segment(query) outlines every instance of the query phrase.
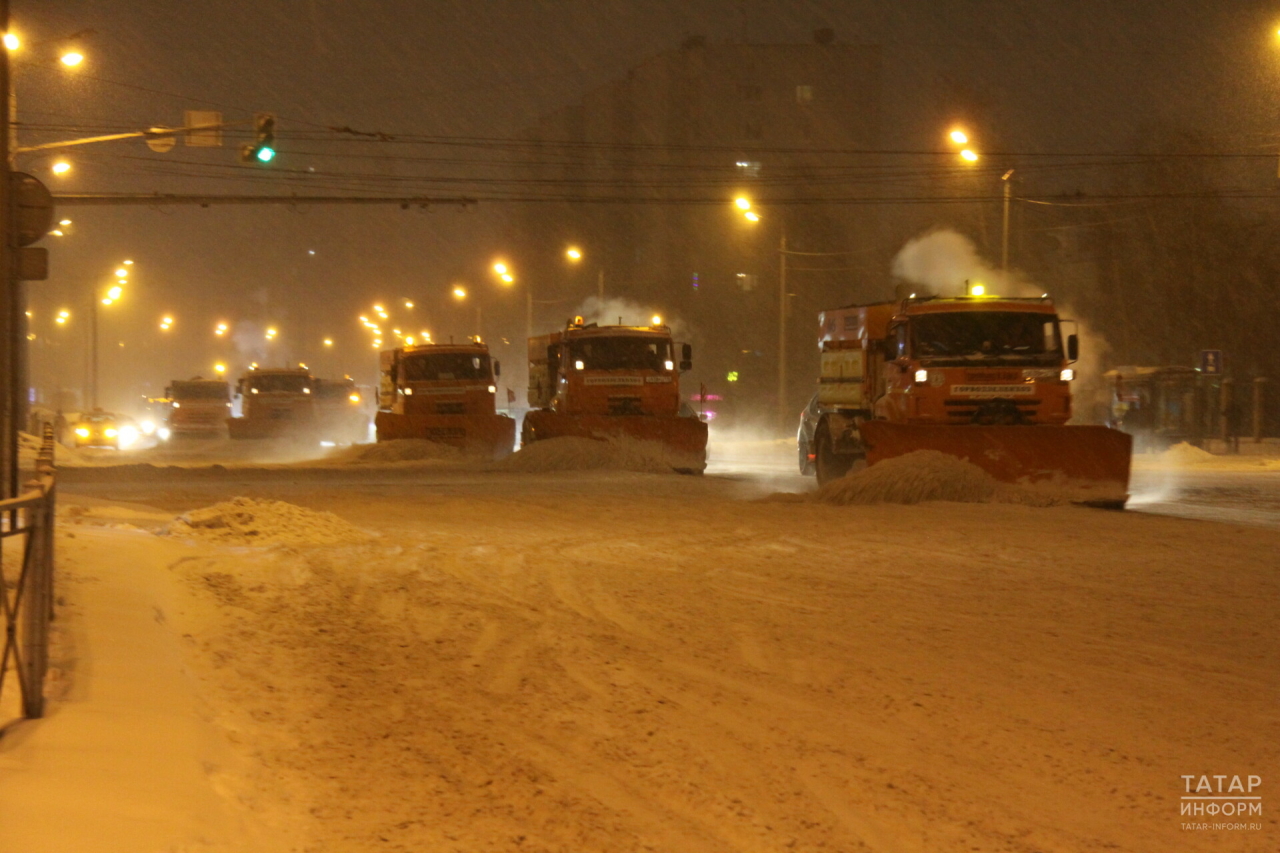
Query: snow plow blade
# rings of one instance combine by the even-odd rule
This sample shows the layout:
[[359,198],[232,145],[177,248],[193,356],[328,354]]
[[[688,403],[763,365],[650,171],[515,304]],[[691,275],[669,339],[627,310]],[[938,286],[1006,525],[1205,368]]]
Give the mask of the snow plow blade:
[[379,411],[375,420],[377,442],[398,439],[422,439],[459,448],[465,452],[489,457],[496,460],[508,455],[514,450],[515,420],[503,415],[403,415]]
[[1077,503],[1121,509],[1127,498],[1133,437],[1125,433],[1102,426],[941,426],[891,423],[887,421],[866,421],[859,425],[868,465],[918,450],[935,450],[963,459],[981,468],[998,481],[1019,484],[1050,483],[1080,494]]
[[663,445],[667,453],[666,458],[672,469],[680,473],[700,474],[705,470],[708,426],[699,419],[687,417],[584,415],[570,415],[539,410],[526,413],[522,434],[526,442],[562,437],[580,437],[598,439],[622,436]]

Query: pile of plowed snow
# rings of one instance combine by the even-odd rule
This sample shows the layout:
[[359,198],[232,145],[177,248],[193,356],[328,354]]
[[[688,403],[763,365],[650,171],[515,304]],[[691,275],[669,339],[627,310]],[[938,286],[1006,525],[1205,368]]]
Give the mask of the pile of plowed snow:
[[231,500],[183,514],[168,525],[165,532],[172,536],[193,538],[230,545],[305,546],[327,546],[359,544],[371,541],[373,535],[355,527],[333,513],[313,510],[280,501],[236,497]]
[[[19,463],[22,468],[27,469],[34,468],[37,456],[42,445],[42,438],[25,432],[19,432],[18,439]],[[55,442],[54,451],[54,466],[75,467],[91,464],[77,449],[60,444]]]
[[616,436],[606,439],[595,439],[579,437],[564,437],[545,439],[528,444],[512,455],[492,464],[489,470],[533,473],[542,472],[603,469],[650,473],[671,473],[678,468],[702,467],[662,444],[623,436]]
[[335,452],[326,457],[325,461],[343,464],[395,463],[455,459],[461,457],[461,452],[458,448],[422,439],[395,439],[372,444],[356,445]]
[[1174,445],[1160,454],[1160,460],[1165,463],[1179,466],[1197,464],[1217,461],[1219,457],[1186,442],[1182,442]]
[[1023,504],[1033,506],[1056,506],[1078,501],[1122,500],[1123,493],[1089,484],[1066,481],[1052,481],[1016,485],[999,482],[973,463],[933,450],[920,450],[888,459],[828,483],[812,495],[815,501],[840,505],[889,503],[914,504],[929,501],[976,503],[990,502]]

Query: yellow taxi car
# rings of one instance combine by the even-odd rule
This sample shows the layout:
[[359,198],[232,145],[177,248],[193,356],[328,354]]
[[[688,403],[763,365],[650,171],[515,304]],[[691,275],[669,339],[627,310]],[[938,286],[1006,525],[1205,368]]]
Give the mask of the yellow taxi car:
[[138,439],[138,430],[129,419],[97,409],[83,415],[72,427],[75,447],[106,447],[116,449],[128,446]]

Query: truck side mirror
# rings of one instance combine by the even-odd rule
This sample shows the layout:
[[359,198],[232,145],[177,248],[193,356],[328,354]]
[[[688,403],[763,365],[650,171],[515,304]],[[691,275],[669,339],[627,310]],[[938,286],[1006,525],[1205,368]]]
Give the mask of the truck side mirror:
[[680,368],[681,372],[692,370],[692,349],[689,343],[682,344]]
[[493,373],[495,377],[501,377],[501,366],[500,361],[496,360],[493,363]]
[[1078,337],[1075,333],[1067,337],[1067,357],[1068,361],[1073,362],[1077,361],[1079,354]]

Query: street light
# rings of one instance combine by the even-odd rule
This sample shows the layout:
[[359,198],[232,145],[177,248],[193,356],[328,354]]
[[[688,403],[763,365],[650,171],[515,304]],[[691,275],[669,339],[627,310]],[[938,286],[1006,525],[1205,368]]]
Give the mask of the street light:
[[566,256],[570,261],[575,263],[583,259],[583,253],[576,247],[571,246],[565,252]]

